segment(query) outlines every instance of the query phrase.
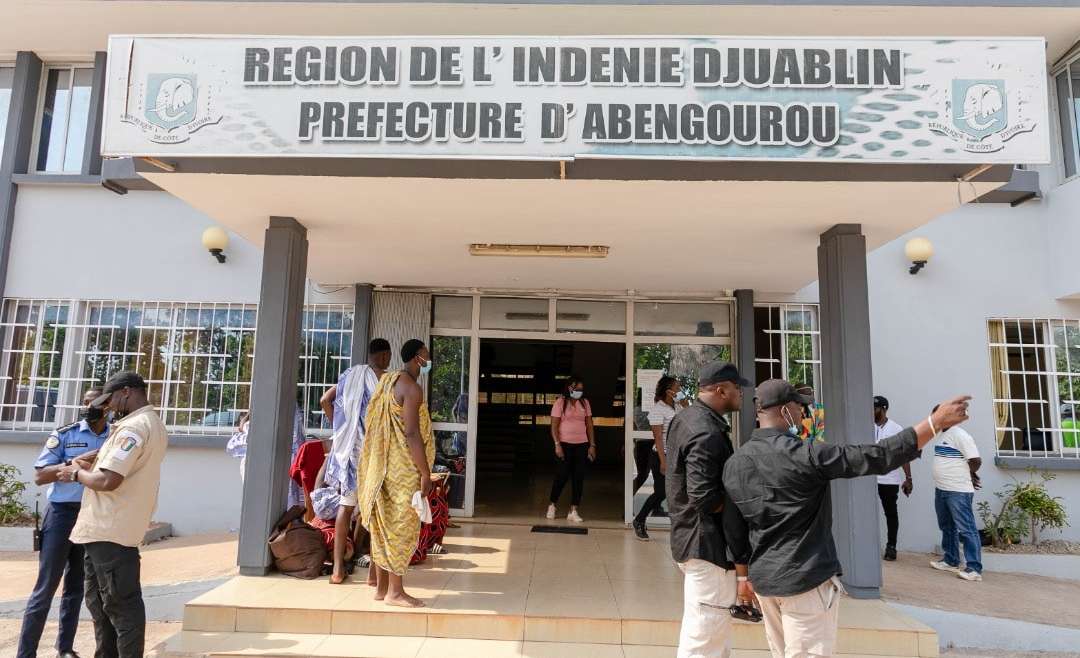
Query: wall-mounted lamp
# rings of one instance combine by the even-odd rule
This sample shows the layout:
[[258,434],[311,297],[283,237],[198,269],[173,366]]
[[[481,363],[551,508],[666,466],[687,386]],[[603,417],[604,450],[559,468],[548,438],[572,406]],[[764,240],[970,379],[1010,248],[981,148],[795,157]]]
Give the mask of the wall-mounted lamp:
[[905,245],[905,254],[907,259],[913,263],[908,272],[913,275],[917,274],[927,263],[929,259],[933,256],[934,250],[932,243],[928,239],[917,237],[909,240]]
[[213,226],[206,229],[202,234],[202,244],[219,263],[226,263],[226,258],[224,251],[228,245],[229,239],[228,235],[221,227]]

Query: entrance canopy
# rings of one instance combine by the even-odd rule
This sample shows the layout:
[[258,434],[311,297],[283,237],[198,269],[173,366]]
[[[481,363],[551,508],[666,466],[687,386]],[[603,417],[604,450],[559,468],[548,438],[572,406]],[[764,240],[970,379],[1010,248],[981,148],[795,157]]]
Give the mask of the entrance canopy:
[[[386,285],[674,292],[743,288],[789,293],[817,278],[811,251],[823,231],[838,223],[861,223],[871,249],[1009,181],[1014,164],[1044,164],[1050,157],[1044,40],[1036,39],[641,37],[116,37],[111,37],[102,147],[107,157],[136,159],[136,172],[258,244],[270,216],[293,216],[308,229],[310,276],[324,282],[372,281]],[[474,244],[607,246],[607,256],[524,267],[521,260],[469,254]]]

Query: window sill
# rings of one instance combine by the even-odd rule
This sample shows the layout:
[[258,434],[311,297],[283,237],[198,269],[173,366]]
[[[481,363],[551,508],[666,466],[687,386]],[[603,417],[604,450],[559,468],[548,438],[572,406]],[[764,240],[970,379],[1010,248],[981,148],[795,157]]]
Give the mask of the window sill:
[[1080,470],[1080,458],[1046,457],[1006,457],[996,456],[994,462],[997,467],[1006,470],[1022,470],[1030,468],[1035,468],[1041,470],[1054,470],[1058,471],[1073,470]]
[[[214,448],[223,450],[231,434],[209,435],[169,434],[169,448]],[[0,430],[0,445],[42,445],[49,432],[45,430],[39,431]]]
[[67,174],[53,174],[34,173],[30,174],[12,174],[12,182],[18,185],[54,184],[88,186],[101,186],[101,175]]

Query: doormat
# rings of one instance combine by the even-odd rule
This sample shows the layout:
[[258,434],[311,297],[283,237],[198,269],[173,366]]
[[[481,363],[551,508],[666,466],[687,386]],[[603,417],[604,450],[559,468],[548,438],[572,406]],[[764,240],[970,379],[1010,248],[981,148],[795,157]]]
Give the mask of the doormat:
[[531,532],[540,533],[566,534],[581,535],[588,535],[588,528],[578,527],[559,526],[537,525],[532,526]]

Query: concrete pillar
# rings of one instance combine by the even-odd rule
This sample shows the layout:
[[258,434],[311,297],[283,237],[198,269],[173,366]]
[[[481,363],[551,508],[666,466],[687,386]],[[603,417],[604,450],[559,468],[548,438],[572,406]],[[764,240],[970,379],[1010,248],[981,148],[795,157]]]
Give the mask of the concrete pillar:
[[353,327],[351,349],[351,365],[366,363],[368,345],[372,339],[371,332],[371,322],[373,306],[373,284],[355,284],[355,293]]
[[[872,378],[865,239],[858,224],[838,224],[821,235],[818,253],[822,367],[821,397],[825,408],[826,440],[832,443],[872,443],[874,439],[872,420]],[[879,550],[878,510],[875,477],[864,477],[850,480],[837,480],[832,483],[833,532],[844,574],[842,579],[849,593],[856,598],[879,598],[882,580]]]
[[[755,365],[754,304],[752,289],[734,290],[736,309],[736,322],[735,343],[737,351],[735,361],[742,376],[755,385],[759,382],[754,381]],[[756,417],[754,397],[751,392],[745,390],[738,420],[738,438],[739,444],[746,442],[754,429]]]
[[17,187],[12,181],[13,174],[27,174],[36,122],[37,103],[43,63],[33,52],[23,51],[17,53],[3,149],[0,155],[0,298],[3,297],[8,266],[10,245],[14,224]]
[[239,540],[238,563],[241,575],[265,575],[272,562],[266,541],[273,525],[284,511],[293,428],[297,399],[297,373],[299,361],[308,246],[305,227],[291,217],[271,217],[265,236],[251,399],[252,424],[249,432]]

